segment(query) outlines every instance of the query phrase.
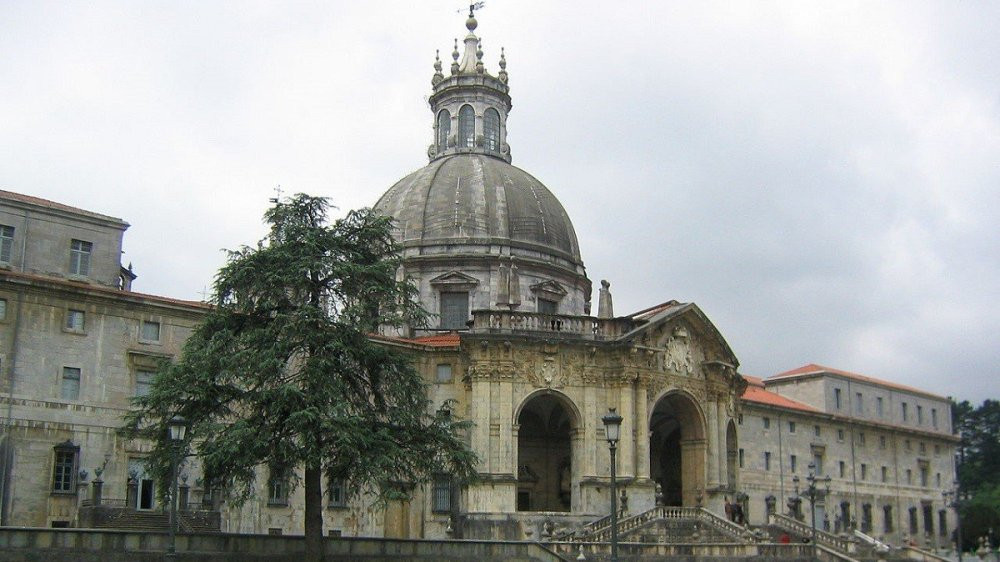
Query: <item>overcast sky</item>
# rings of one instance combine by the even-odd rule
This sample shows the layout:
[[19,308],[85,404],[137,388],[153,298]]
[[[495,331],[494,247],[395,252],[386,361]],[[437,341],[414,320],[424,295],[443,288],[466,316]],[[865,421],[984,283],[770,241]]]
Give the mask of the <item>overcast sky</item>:
[[[563,2],[488,0],[478,19],[488,71],[496,73],[500,46],[505,46],[514,108],[508,126],[514,164],[537,176],[561,200],[574,222],[591,280],[609,279],[618,315],[671,299],[697,302],[740,357],[742,373],[766,376],[814,362],[972,400],[1000,396],[1000,119],[1000,2]],[[260,217],[276,189],[327,196],[342,209],[371,205],[396,180],[425,164],[433,119],[427,106],[435,48],[448,65],[453,40],[465,32],[463,1],[313,2],[56,2],[5,0],[0,6],[0,187],[123,218],[133,226],[126,232],[124,262],[134,263],[138,291],[199,300],[225,256],[220,250],[254,242],[264,234]]]

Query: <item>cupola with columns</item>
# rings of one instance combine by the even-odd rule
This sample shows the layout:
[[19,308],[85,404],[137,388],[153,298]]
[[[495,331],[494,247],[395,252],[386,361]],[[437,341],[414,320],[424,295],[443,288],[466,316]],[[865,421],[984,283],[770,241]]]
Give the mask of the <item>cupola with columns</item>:
[[442,62],[438,53],[434,65],[435,72],[432,79],[433,91],[429,101],[435,116],[434,129],[434,142],[429,146],[428,155],[431,160],[447,155],[471,153],[485,154],[511,162],[509,146],[506,141],[506,121],[511,108],[505,57],[502,47],[499,62],[499,71],[496,76],[487,73],[481,39],[475,34],[478,23],[475,17],[473,4],[466,22],[468,33],[464,40],[464,53],[460,54],[458,40],[455,40],[449,77],[444,75]]

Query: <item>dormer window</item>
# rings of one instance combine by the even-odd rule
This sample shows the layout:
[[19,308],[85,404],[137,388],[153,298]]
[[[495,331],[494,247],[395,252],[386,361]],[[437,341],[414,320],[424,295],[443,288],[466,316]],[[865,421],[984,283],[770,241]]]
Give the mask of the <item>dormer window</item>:
[[486,150],[496,152],[500,152],[500,116],[498,111],[492,108],[490,108],[485,111],[483,124],[484,130],[484,141]]
[[70,262],[70,273],[74,275],[87,276],[90,271],[90,261],[93,244],[89,242],[75,239],[71,241]]
[[458,146],[464,148],[474,148],[475,144],[475,113],[471,105],[465,105],[460,109],[459,118],[459,133]]
[[437,138],[437,147],[439,152],[445,151],[447,148],[448,138],[450,134],[451,116],[449,110],[442,110],[438,115]]

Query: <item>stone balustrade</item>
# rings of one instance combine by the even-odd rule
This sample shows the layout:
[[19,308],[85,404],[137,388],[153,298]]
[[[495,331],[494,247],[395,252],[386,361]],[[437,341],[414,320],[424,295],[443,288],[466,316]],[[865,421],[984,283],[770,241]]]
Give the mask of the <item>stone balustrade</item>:
[[595,340],[599,341],[614,339],[626,333],[633,328],[633,322],[624,318],[598,319],[594,317],[537,313],[531,312],[484,310],[473,311],[472,333],[545,333],[557,337]]

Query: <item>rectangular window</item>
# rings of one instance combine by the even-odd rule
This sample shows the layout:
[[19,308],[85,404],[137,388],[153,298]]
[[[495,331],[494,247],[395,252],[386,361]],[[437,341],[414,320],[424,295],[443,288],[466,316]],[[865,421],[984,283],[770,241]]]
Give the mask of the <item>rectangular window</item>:
[[917,418],[917,424],[922,426],[923,422],[923,408],[920,404],[916,406]]
[[911,451],[912,449],[911,441],[908,439],[904,441],[904,447],[906,451]]
[[447,383],[452,382],[452,364],[438,364],[436,372],[436,381],[439,383]]
[[771,469],[771,452],[764,452],[764,467],[765,471],[770,471]]
[[765,429],[769,429],[770,425],[770,418],[768,417],[763,417],[762,420],[763,428]]
[[938,423],[937,410],[933,408],[931,410],[932,426],[934,429],[938,429]]
[[941,475],[940,473],[936,473],[936,485],[939,489],[941,486]]
[[741,448],[738,451],[738,459],[740,469],[745,467],[744,458],[744,450],[745,449]]
[[813,457],[813,467],[816,475],[818,476],[823,474],[823,455],[816,453]]
[[839,461],[838,465],[839,473],[839,477],[844,478],[846,473],[846,466],[844,461]]
[[929,471],[927,467],[920,467],[920,487],[927,487],[929,479]]
[[74,446],[69,442],[60,445],[55,448],[53,477],[52,486],[52,491],[58,493],[75,493],[75,485],[76,465],[79,448]]
[[557,314],[557,302],[540,298],[537,301],[537,313],[553,315]]
[[908,421],[908,404],[905,402],[901,403],[902,421],[904,422]]
[[940,445],[934,445],[934,454],[935,456],[939,456],[941,451]]
[[855,398],[856,398],[855,409],[857,414],[863,414],[864,409],[863,406],[863,397],[862,393],[858,392]]
[[867,478],[867,465],[863,462],[860,466],[860,476],[861,480],[866,480]]
[[866,533],[870,533],[872,530],[872,508],[871,504],[862,504],[862,517],[861,528],[862,532]]
[[65,400],[79,400],[81,376],[81,368],[63,367],[60,396]]
[[894,526],[893,527],[892,505],[883,505],[884,519],[884,527],[883,525],[884,532],[889,533],[893,532]]
[[887,443],[886,436],[882,435],[879,438],[879,443],[880,449],[886,449],[887,447]]
[[916,535],[918,532],[918,523],[917,508],[912,506],[909,510],[909,526],[911,535]]
[[136,375],[135,396],[145,396],[149,394],[156,372],[145,370],[137,370]]
[[912,470],[907,468],[906,473],[906,483],[909,485],[913,484],[912,483]]
[[841,389],[835,387],[834,394],[835,408],[839,410],[842,406]]
[[837,432],[837,437],[838,441],[844,441],[845,437],[845,434],[843,429],[838,429]]
[[159,322],[149,321],[143,321],[141,327],[141,340],[148,342],[156,342],[160,341],[160,329],[161,327]]
[[858,435],[858,441],[859,445],[863,447],[864,446],[866,445],[866,436],[864,432],[860,432]]
[[814,434],[816,437],[820,437],[821,435],[821,428],[819,425],[815,425],[814,428]]
[[80,310],[68,309],[66,315],[66,323],[65,327],[67,331],[83,332],[85,325],[85,312]]
[[876,397],[876,413],[879,418],[883,417],[884,413],[884,406],[882,397]]
[[938,524],[940,536],[944,537],[948,536],[947,527],[947,514],[946,510],[939,510],[938,512],[939,524]]
[[328,506],[336,508],[341,507],[346,507],[346,492],[344,480],[339,478],[330,478],[328,482],[328,497],[329,501]]
[[797,468],[797,456],[795,455],[791,455],[790,458],[790,469],[792,473],[796,472]]
[[919,442],[918,447],[919,453],[922,454],[926,454],[926,444],[923,442]]
[[7,299],[0,299],[0,321],[6,320],[7,308]]
[[469,315],[469,292],[440,292],[440,312],[441,328],[455,330],[466,329]]
[[84,276],[90,275],[90,263],[93,243],[74,239],[71,241],[70,262],[69,274]]
[[886,466],[882,466],[881,469],[881,482],[885,483],[888,482],[888,469]]
[[289,480],[287,472],[271,470],[269,475],[268,484],[268,505],[280,506],[284,506],[288,504],[288,494]]
[[448,512],[452,511],[452,495],[451,478],[447,475],[439,475],[434,478],[432,497],[432,511],[437,513]]
[[9,264],[12,259],[14,228],[10,226],[0,225],[0,263]]
[[795,433],[796,431],[796,423],[793,421],[789,421],[788,424],[789,429],[789,433]]

